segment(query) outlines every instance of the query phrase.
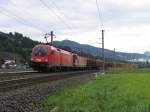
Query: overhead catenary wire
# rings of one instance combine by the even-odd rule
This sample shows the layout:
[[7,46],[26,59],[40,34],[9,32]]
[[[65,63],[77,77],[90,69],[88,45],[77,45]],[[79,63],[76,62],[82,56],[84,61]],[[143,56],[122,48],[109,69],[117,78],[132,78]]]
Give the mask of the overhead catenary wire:
[[104,75],[105,73],[105,54],[104,41],[104,25],[102,15],[102,13],[99,6],[98,0],[96,0],[96,4],[98,12],[100,24],[101,27],[102,25],[102,31],[101,29],[102,35],[101,34],[102,38],[99,39],[101,39],[102,51],[100,51],[102,54],[103,61],[103,65],[102,69],[104,71],[102,71]]
[[[12,11],[14,10],[10,10],[3,7],[0,7],[0,14],[1,14],[15,20],[17,22],[26,26],[28,26],[38,30],[39,31],[43,33],[44,31],[44,33],[48,31],[47,30],[42,28],[40,28],[40,26],[33,24],[29,21],[28,21],[22,17],[17,14]],[[8,0],[8,4],[13,5],[14,8],[18,10],[20,10],[20,8],[24,9],[22,7],[18,8],[16,4],[11,0]],[[23,12],[24,14],[24,11]]]
[[48,0],[56,7],[57,11],[58,9],[60,13],[66,18],[68,18],[66,16],[57,5],[53,0]]
[[[102,14],[102,8],[101,6],[101,10],[99,5],[100,1],[98,0],[96,0],[96,4],[98,13],[100,24],[104,30],[104,24]],[[99,1],[99,2],[98,3],[98,1]]]
[[[49,0],[49,3],[50,1],[57,10],[66,20],[70,20],[70,18],[68,18],[68,17],[61,9],[55,2],[54,0]],[[76,28],[76,25],[72,23],[71,26],[74,28]],[[76,32],[76,33],[80,33],[79,34],[84,32],[78,32],[80,31]]]
[[[13,12],[5,8],[1,7],[0,6],[0,10],[1,14],[2,14],[8,17],[16,19],[14,20],[17,21],[17,22],[22,24],[26,26],[29,26],[40,31],[41,32],[45,32],[46,30],[42,28],[41,28],[38,26],[32,23],[27,21],[23,18],[19,16]],[[20,10],[20,8],[18,8],[16,4],[11,0],[7,0],[8,3],[12,5],[17,9]]]
[[16,5],[12,0],[8,0],[6,1],[12,4],[11,5],[17,6]]
[[[20,8],[23,10],[25,9],[22,7],[20,7],[18,9],[16,2],[15,4],[13,0],[8,0],[9,4],[10,2],[12,6],[13,5],[16,9],[20,10]],[[27,10],[25,10],[27,15],[29,16],[33,16],[31,12],[31,9],[25,8]],[[52,26],[52,25],[49,21],[48,25],[50,26]],[[49,24],[50,24],[51,25],[49,25]],[[45,30],[45,32],[46,32],[46,31]]]
[[2,14],[8,17],[13,18],[18,22],[27,26],[29,26],[42,32],[45,32],[47,30],[40,28],[38,27],[40,26],[35,25],[24,20],[25,19],[17,15],[11,11],[8,10],[4,8],[0,7],[0,10],[1,14]]
[[[19,8],[18,8],[16,4],[11,0],[7,0],[9,1],[10,4],[11,2],[11,6],[12,5],[17,9],[21,9]],[[42,30],[43,33],[44,31],[44,33],[48,31],[44,30]],[[32,16],[29,12],[27,14]],[[26,12],[28,10],[27,8]],[[21,8],[23,9],[22,6]],[[56,4],[55,3],[55,5],[56,5]],[[57,6],[57,8],[58,8],[58,7]],[[36,26],[37,26],[37,25],[36,24]],[[59,38],[59,37],[58,36],[58,38]]]
[[[66,16],[66,15],[61,9],[54,1],[55,0],[49,0],[59,12],[66,20],[69,20],[68,16]],[[71,27],[72,29],[72,24]]]
[[[62,15],[64,15],[65,18],[67,18],[67,16],[63,12],[61,12],[61,9],[56,4],[54,1],[51,1],[51,2],[59,10]],[[15,6],[15,8],[20,9],[21,9],[16,7],[16,4],[13,2],[13,0],[8,0],[12,5]],[[43,4],[44,6],[46,5],[46,8],[49,8],[50,9],[46,3]],[[68,27],[70,27],[70,29],[68,28],[69,30],[72,30],[72,27],[68,25]],[[53,9],[51,9],[54,12],[54,10]],[[30,13],[28,12],[28,16]],[[28,10],[27,8],[26,10]],[[63,20],[64,22],[66,22]],[[61,18],[61,16],[60,17]],[[66,24],[68,24],[66,23]],[[44,1],[43,2],[44,2]],[[22,8],[22,7],[21,7]],[[56,16],[56,15],[55,15]],[[58,15],[59,16],[59,15]],[[51,25],[52,26],[52,25]]]
[[[40,0],[41,3],[50,11],[63,23],[66,27],[67,28],[71,31],[72,31],[72,27],[63,20],[62,17],[55,13],[55,11],[51,8],[49,8],[49,7],[44,0]],[[50,12],[50,14],[51,14],[51,13]]]

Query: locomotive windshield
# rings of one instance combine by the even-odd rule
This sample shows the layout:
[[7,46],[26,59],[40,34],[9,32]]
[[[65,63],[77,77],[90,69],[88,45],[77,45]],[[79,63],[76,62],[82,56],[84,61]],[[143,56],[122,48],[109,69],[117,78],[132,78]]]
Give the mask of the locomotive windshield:
[[37,47],[36,49],[35,47],[34,54],[36,56],[47,56],[47,53],[48,49],[47,48]]

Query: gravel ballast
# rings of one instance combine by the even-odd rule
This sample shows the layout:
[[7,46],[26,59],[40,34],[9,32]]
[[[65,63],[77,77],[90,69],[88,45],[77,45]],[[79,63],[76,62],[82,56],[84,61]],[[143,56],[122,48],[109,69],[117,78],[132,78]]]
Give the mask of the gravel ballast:
[[[84,75],[70,78],[61,80],[44,83],[28,87],[16,90],[9,92],[4,93],[0,93],[0,112],[46,112],[40,106],[40,101],[49,96],[50,95],[55,94],[55,92],[60,90],[67,86],[72,85],[70,84],[75,84],[84,83],[89,80],[94,79],[94,75],[92,74],[86,74],[88,75]],[[50,112],[50,110],[47,111]]]

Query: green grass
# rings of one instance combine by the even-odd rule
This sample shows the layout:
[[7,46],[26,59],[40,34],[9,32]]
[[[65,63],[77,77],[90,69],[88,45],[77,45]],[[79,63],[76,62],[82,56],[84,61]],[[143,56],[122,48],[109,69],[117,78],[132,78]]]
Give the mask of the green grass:
[[139,70],[133,71],[120,73],[118,72],[111,72],[107,73],[104,75],[100,75],[94,80],[90,81],[84,85],[80,85],[64,89],[62,92],[60,92],[53,96],[49,96],[48,99],[44,100],[42,103],[43,108],[47,109],[51,109],[57,107],[59,107],[58,108],[57,112],[150,112],[150,69],[141,69],[143,70]]

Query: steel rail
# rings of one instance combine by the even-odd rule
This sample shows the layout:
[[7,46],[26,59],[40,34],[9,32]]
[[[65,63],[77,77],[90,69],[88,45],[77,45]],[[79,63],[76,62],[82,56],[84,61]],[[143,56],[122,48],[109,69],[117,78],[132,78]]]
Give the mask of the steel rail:
[[89,71],[82,71],[70,72],[56,73],[49,75],[42,75],[41,73],[41,76],[34,77],[24,78],[15,79],[7,80],[0,81],[0,92],[4,92],[9,91],[16,89],[22,88],[28,86],[34,85],[35,84],[39,84],[45,82],[54,81],[63,79],[72,77],[77,76],[88,74],[99,72],[96,70],[91,70]]

